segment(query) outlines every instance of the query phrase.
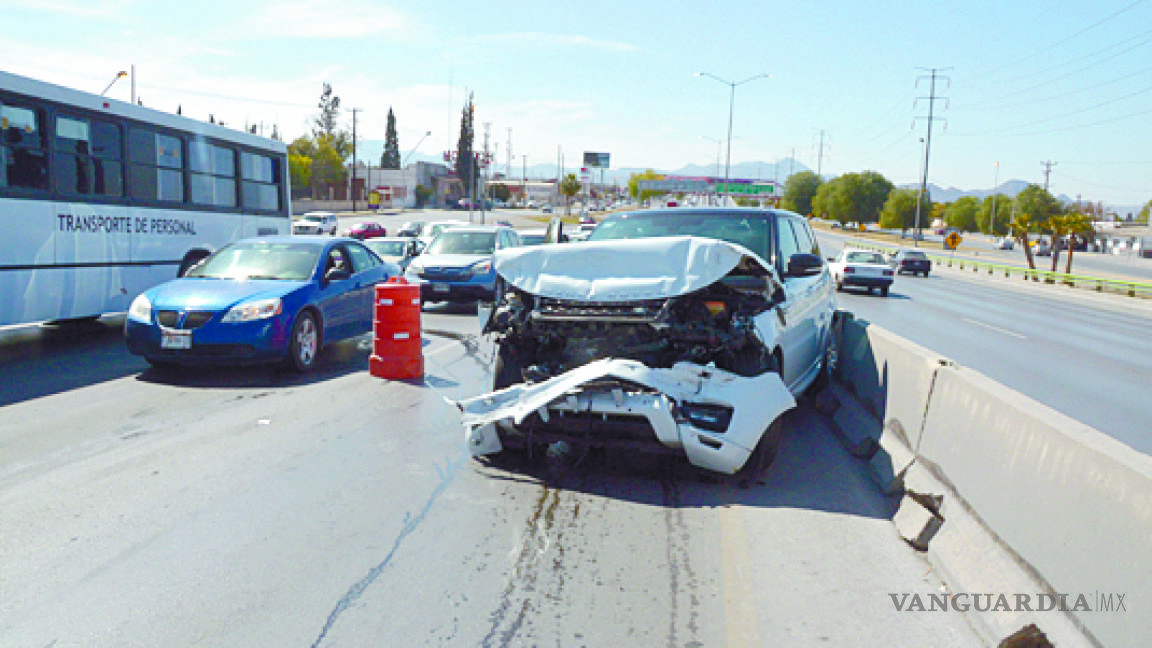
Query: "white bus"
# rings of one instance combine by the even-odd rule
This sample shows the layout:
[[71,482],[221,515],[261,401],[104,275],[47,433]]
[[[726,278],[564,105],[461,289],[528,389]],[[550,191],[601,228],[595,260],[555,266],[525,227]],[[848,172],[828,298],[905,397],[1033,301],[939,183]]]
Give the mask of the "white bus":
[[11,74],[0,73],[0,325],[90,318],[126,310],[134,297],[147,288],[177,276],[218,247],[242,237],[291,233],[286,147],[282,142]]

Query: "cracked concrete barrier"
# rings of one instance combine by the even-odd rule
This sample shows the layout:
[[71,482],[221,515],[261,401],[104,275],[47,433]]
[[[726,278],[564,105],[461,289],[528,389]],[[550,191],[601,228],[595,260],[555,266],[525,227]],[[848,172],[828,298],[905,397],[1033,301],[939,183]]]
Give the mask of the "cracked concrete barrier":
[[989,571],[982,555],[972,555],[971,535],[959,520],[966,515],[988,530],[1058,594],[1066,594],[1071,617],[1101,645],[1147,645],[1151,638],[1148,621],[1152,580],[1152,458],[1000,384],[975,371],[961,367],[941,367],[936,373],[909,489],[947,490],[939,512],[945,521],[928,549],[963,564],[951,564],[949,570],[970,587],[995,587],[998,574],[978,574]]
[[920,441],[924,419],[936,372],[939,367],[950,365],[952,361],[864,320],[845,320],[841,348],[840,381],[851,388],[857,398],[881,424],[878,429],[863,428],[855,422],[842,422],[840,429],[851,432],[846,442],[855,454],[869,456],[871,473],[878,486],[885,492],[892,494],[902,490],[902,477],[912,463]]

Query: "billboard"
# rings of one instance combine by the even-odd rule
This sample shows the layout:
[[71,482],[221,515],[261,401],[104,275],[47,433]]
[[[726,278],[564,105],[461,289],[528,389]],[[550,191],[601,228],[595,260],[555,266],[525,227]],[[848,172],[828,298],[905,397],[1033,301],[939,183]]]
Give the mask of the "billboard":
[[591,168],[609,168],[609,153],[589,152],[584,152],[583,166]]

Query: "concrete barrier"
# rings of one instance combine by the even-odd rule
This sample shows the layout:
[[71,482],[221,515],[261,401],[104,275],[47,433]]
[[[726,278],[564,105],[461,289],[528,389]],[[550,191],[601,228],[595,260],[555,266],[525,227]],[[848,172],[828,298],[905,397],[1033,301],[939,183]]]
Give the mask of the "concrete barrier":
[[[1060,645],[1150,645],[1152,629],[1147,620],[1152,593],[1152,459],[970,369],[959,367],[932,352],[865,322],[845,323],[839,377],[860,401],[840,407],[833,416],[851,448],[859,436],[880,433],[869,461],[882,491],[903,494],[894,524],[909,543],[925,552],[953,592],[1005,594],[1014,609],[977,614],[987,638],[994,643],[1029,624],[1036,624]],[[1040,596],[1066,595],[1065,610],[1019,610],[1015,596],[1026,594],[1034,605]],[[862,424],[865,409],[876,419]]]
[[[942,479],[991,531],[1042,577],[1055,593],[1066,594],[1071,607],[1082,594],[1089,609],[1074,610],[1073,615],[1103,645],[1148,645],[1152,638],[1148,617],[1152,591],[1152,459],[968,368],[950,367],[937,372],[916,461]],[[1128,611],[1097,609],[1109,603],[1114,608],[1122,595]],[[940,511],[946,521],[949,517],[947,502]]]
[[861,320],[844,321],[842,340],[840,379],[850,386],[857,398],[881,423],[878,429],[861,429],[857,426],[839,426],[845,430],[854,430],[854,436],[848,442],[854,453],[869,457],[872,475],[883,491],[891,493],[899,491],[902,476],[911,464],[920,441],[925,414],[937,367],[952,364],[948,360],[885,330]]

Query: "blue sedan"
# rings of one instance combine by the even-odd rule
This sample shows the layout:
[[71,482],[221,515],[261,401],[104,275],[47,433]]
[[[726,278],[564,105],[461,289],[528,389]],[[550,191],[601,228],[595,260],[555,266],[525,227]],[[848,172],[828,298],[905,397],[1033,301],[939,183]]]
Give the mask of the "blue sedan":
[[301,372],[312,369],[323,344],[367,333],[373,326],[375,285],[401,273],[397,265],[385,262],[359,242],[350,239],[313,236],[284,236],[244,239],[220,249],[179,278],[146,290],[132,302],[124,328],[129,351],[158,366],[177,364],[239,364],[279,362]]

